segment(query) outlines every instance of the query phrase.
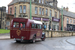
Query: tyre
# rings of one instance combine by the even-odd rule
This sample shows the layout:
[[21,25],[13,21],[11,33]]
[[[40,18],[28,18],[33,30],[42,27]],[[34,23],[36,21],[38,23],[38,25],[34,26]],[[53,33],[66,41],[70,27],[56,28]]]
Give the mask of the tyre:
[[45,36],[42,38],[40,39],[43,41],[45,41]]
[[36,38],[35,35],[31,41],[33,43],[37,42],[36,41]]

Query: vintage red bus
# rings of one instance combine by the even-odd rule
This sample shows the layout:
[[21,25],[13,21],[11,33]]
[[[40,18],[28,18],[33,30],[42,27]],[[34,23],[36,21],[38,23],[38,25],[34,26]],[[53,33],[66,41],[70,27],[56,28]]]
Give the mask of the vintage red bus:
[[15,39],[17,41],[15,42],[20,42],[26,40],[30,40],[31,42],[35,42],[35,40],[39,38],[43,40],[45,40],[45,35],[46,34],[42,33],[42,22],[28,19],[22,18],[13,18],[12,22],[11,20],[10,31],[10,37],[11,39]]

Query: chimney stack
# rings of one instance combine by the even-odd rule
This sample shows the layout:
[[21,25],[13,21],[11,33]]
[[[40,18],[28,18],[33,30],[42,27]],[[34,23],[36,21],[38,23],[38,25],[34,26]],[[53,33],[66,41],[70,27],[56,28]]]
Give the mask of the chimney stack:
[[65,10],[65,6],[63,9]]
[[68,11],[69,8],[67,6],[65,10]]

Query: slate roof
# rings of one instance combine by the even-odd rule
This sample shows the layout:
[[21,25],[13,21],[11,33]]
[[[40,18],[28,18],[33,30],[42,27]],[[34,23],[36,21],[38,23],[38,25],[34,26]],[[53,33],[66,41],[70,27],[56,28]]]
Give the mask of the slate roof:
[[63,11],[63,15],[70,17],[75,18],[75,13],[64,10]]
[[11,5],[18,2],[28,2],[30,0],[14,0],[8,5]]

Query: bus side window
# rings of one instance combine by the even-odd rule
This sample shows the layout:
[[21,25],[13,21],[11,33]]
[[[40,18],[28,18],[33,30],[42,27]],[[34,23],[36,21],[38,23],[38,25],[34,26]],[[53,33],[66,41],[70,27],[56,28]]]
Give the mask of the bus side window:
[[36,25],[35,23],[35,28],[37,28]]
[[36,27],[38,29],[40,29],[40,25],[37,24]]
[[42,26],[40,24],[40,29],[42,29]]
[[13,27],[17,27],[18,29],[19,25],[19,22],[14,22]]
[[32,24],[31,28],[35,28],[35,24]]
[[20,23],[20,28],[25,28],[25,23],[23,22]]

